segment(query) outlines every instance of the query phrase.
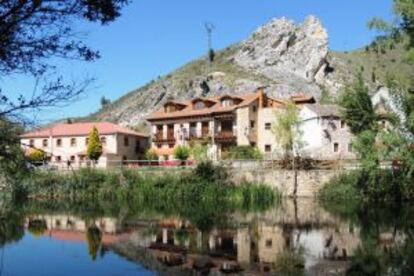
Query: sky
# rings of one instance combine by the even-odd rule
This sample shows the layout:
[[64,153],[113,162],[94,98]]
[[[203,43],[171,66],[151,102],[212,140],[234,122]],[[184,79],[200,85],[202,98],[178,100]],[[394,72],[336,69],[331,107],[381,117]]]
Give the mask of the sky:
[[[164,75],[188,62],[205,54],[207,47],[207,40],[204,26],[205,22],[211,22],[215,27],[213,34],[213,48],[220,49],[247,38],[253,31],[273,18],[285,16],[300,24],[307,15],[316,15],[328,30],[330,49],[343,51],[362,47],[370,42],[376,33],[366,28],[367,21],[373,17],[392,18],[392,0],[132,0],[131,4],[122,10],[122,16],[108,26],[86,23],[78,23],[75,27],[82,35],[83,41],[93,48],[99,50],[102,57],[97,61],[91,63],[53,59],[49,63],[56,65],[58,71],[67,81],[82,80],[86,76],[96,78],[95,82],[79,100],[64,107],[27,112],[25,115],[37,120],[41,124],[59,119],[86,115],[99,109],[101,96],[104,96],[112,101],[158,77]],[[0,77],[0,88],[9,95],[32,94],[35,81],[30,77],[18,75]]]

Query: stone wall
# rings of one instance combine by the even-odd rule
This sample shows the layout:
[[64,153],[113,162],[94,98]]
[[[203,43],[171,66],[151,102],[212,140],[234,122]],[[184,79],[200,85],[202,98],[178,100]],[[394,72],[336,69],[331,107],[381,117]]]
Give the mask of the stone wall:
[[[266,169],[250,169],[236,170],[233,171],[233,179],[236,184],[242,183],[244,181],[262,183],[278,189],[284,195],[288,196],[293,195],[295,176],[295,172],[290,170],[284,170],[276,169],[278,170]],[[334,170],[301,170],[297,172],[297,181],[298,185],[297,190],[297,196],[304,197],[314,197],[321,188],[334,177],[339,175],[342,171]]]

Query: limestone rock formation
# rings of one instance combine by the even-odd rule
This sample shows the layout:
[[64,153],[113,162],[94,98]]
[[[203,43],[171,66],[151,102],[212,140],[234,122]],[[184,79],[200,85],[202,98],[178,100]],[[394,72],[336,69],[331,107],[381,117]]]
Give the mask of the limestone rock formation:
[[[114,121],[126,125],[136,125],[144,120],[145,115],[160,107],[163,103],[170,99],[183,100],[198,96],[211,96],[227,94],[239,94],[251,92],[260,86],[265,86],[268,94],[278,97],[284,97],[300,93],[312,95],[318,99],[321,95],[322,87],[334,94],[340,89],[343,84],[342,78],[338,77],[337,70],[341,71],[341,75],[349,75],[346,68],[340,61],[331,58],[329,52],[327,31],[316,17],[310,15],[299,25],[286,18],[274,19],[259,28],[246,40],[217,52],[214,62],[210,64],[204,57],[189,63],[168,75],[155,81],[122,97],[92,116],[93,119]],[[334,68],[337,64],[341,69]]]

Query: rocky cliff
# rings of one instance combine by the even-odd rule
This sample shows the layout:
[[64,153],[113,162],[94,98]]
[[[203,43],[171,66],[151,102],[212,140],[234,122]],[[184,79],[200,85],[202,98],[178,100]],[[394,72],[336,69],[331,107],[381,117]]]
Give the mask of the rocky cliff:
[[[363,53],[357,57],[362,56],[360,64],[358,62],[352,63],[354,57],[345,53],[333,53],[329,51],[327,31],[319,20],[313,16],[309,16],[299,25],[286,18],[275,19],[257,29],[250,37],[239,43],[217,52],[214,60],[211,64],[204,57],[189,63],[168,75],[152,81],[143,87],[129,93],[86,119],[107,120],[131,126],[135,126],[142,122],[145,115],[158,108],[168,99],[182,100],[198,96],[210,96],[226,94],[237,94],[250,92],[261,86],[266,86],[266,93],[278,97],[283,97],[298,93],[309,94],[320,99],[323,92],[335,96],[344,84],[348,82],[353,78],[355,71],[362,67],[366,58]],[[371,70],[375,70],[375,63],[370,65]]]

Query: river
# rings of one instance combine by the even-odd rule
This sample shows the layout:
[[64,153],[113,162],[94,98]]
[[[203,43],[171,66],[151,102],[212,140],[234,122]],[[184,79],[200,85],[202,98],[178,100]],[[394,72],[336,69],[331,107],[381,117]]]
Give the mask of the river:
[[33,201],[22,205],[3,205],[0,221],[0,275],[190,275],[196,272],[215,275],[235,273],[249,275],[260,275],[281,272],[291,275],[344,275],[347,270],[362,274],[367,268],[357,262],[366,263],[364,253],[369,247],[374,250],[372,262],[381,271],[390,271],[380,263],[387,253],[411,244],[413,235],[414,213],[411,205],[393,207],[369,206],[357,207],[347,203],[323,206],[313,199],[286,199],[265,210],[241,210],[206,212],[188,213],[188,215],[177,214],[170,210],[157,210],[134,208],[126,204],[103,203],[97,208],[95,203],[77,204],[70,202]]

